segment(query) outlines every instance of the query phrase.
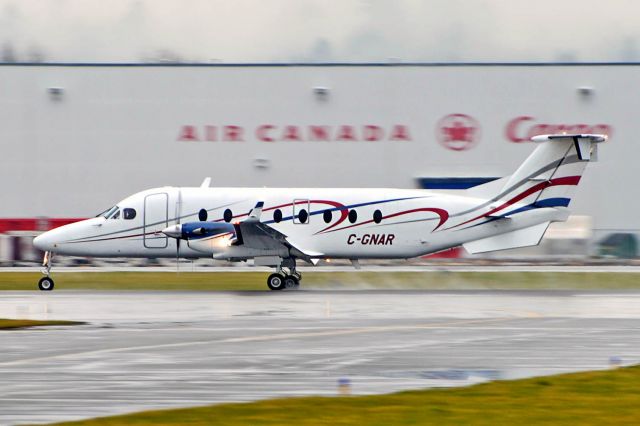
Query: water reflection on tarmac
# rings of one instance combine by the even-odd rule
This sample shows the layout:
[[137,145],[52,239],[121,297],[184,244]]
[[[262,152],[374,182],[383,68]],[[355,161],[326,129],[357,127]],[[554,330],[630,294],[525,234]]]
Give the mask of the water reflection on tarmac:
[[1,292],[0,297],[0,317],[88,321],[88,325],[0,332],[1,357],[0,362],[0,424],[59,421],[157,408],[164,408],[295,395],[337,395],[339,379],[349,379],[352,393],[367,394],[436,386],[459,386],[500,378],[513,378],[580,370],[606,368],[613,357],[626,364],[640,361],[640,292],[425,291],[174,292],[126,292],[56,291],[49,293],[27,292]]

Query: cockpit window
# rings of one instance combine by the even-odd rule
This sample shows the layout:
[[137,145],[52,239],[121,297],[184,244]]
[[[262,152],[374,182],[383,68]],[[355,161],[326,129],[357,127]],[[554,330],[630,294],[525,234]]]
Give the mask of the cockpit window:
[[135,218],[136,216],[136,210],[132,208],[124,208],[123,211],[123,216],[125,220],[130,220]]
[[111,212],[115,207],[110,207],[110,208],[96,215],[95,217],[104,217],[106,218]]
[[118,206],[113,206],[113,207],[98,215],[95,217],[99,217],[101,216],[107,219],[111,216],[118,210]]
[[119,219],[120,217],[120,210],[118,209],[107,219]]

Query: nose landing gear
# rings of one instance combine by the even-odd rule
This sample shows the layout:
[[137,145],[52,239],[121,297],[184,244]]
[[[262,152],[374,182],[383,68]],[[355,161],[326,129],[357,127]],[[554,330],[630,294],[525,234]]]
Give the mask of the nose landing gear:
[[54,289],[54,280],[50,276],[50,271],[52,267],[52,261],[53,253],[48,251],[44,253],[43,266],[43,273],[46,277],[41,278],[38,283],[38,288],[42,291],[50,291]]
[[47,276],[48,277],[43,277],[39,280],[38,285],[39,289],[42,291],[49,291],[53,290],[54,286],[54,282],[51,278]]

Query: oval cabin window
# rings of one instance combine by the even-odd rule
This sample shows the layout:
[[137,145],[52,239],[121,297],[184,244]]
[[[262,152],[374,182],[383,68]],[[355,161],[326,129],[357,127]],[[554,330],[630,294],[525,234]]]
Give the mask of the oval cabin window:
[[373,214],[373,219],[376,224],[379,224],[382,220],[383,217],[382,214],[380,210],[375,210],[375,211]]
[[233,218],[233,214],[231,210],[230,209],[226,209],[223,214],[223,218],[225,222],[230,223]]
[[354,210],[350,210],[348,214],[348,218],[350,223],[355,223],[357,220],[357,212]]
[[301,209],[298,214],[298,218],[300,223],[306,223],[308,218],[308,214],[306,210],[305,209]]
[[282,219],[282,212],[280,209],[276,209],[273,214],[273,219],[276,223],[280,223]]

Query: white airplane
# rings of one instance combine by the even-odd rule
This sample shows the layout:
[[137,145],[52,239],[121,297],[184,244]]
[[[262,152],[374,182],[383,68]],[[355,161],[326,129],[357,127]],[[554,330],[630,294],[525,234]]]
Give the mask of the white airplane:
[[163,257],[208,258],[231,261],[254,260],[255,265],[275,267],[276,271],[267,278],[267,285],[272,290],[297,287],[302,277],[296,270],[297,259],[315,264],[322,259],[350,259],[356,267],[358,259],[402,259],[420,256],[462,245],[470,254],[537,245],[551,222],[565,221],[569,214],[568,205],[587,163],[596,159],[597,143],[605,141],[607,135],[587,134],[536,135],[532,140],[540,144],[512,175],[453,194],[419,189],[229,188],[210,188],[208,177],[200,187],[177,188],[171,187],[154,188],[132,195],[98,216],[51,230],[35,238],[34,245],[44,251],[44,276],[39,282],[40,290],[53,290],[54,282],[49,275],[53,253],[78,256],[159,258]]

